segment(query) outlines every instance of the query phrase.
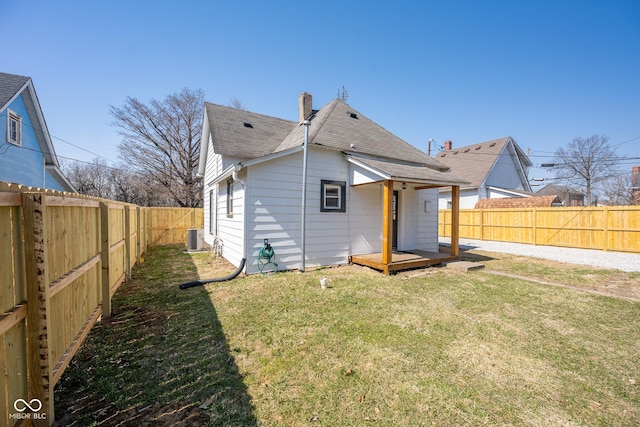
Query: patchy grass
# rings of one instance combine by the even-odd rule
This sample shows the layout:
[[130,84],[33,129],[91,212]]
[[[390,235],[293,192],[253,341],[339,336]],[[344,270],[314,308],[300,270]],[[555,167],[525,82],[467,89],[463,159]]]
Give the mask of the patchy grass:
[[640,301],[640,272],[626,272],[558,262],[554,261],[508,254],[501,254],[471,250],[462,252],[461,258],[466,260],[482,262],[489,269],[505,273],[524,276],[533,279],[570,286],[579,289],[594,291]]
[[[640,424],[640,304],[479,272],[464,274],[436,267],[387,277],[365,268],[354,266],[246,277],[182,291],[176,285],[194,278],[226,275],[234,268],[205,254],[183,254],[179,248],[154,248],[133,278],[115,294],[113,319],[94,328],[56,390],[56,410],[64,425],[146,425],[329,426],[372,425],[388,426],[447,425],[588,425],[619,426]],[[550,279],[545,272],[482,254],[489,268]],[[620,272],[596,271],[606,281]],[[569,284],[579,285],[584,276],[577,272],[573,283],[567,274]],[[319,278],[328,277],[329,289],[320,289]]]

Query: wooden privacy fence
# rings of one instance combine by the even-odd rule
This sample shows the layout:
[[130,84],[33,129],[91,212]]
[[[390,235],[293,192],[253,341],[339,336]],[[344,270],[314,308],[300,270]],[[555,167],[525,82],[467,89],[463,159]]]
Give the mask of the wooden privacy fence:
[[[613,207],[518,208],[514,209],[472,209],[460,210],[459,237],[463,238],[566,247],[640,253],[640,206],[617,206]],[[451,236],[451,210],[439,210],[439,235],[445,237]]]
[[[152,242],[153,232],[160,235],[154,243],[187,243],[187,231],[181,227],[196,228],[203,226],[202,209],[190,209],[188,215],[185,209],[158,208],[162,215],[154,217],[155,208],[142,208],[131,204],[0,183],[0,425],[30,424],[49,425],[54,421],[53,389],[89,331],[100,317],[110,317],[112,296],[121,284],[130,276],[132,267]],[[171,231],[162,232],[162,226]]]

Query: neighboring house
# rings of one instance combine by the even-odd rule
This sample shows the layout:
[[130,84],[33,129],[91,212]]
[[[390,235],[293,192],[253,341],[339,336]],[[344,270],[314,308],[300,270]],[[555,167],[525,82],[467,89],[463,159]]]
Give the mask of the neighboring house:
[[12,74],[0,73],[0,181],[15,183],[41,188],[72,192],[76,191],[60,170],[60,167],[31,78]]
[[[449,167],[453,175],[471,183],[462,187],[460,197],[460,209],[472,209],[478,201],[487,198],[515,197],[530,194],[532,190],[527,178],[528,168],[533,165],[527,156],[510,136],[503,138],[453,149],[451,141],[446,141],[444,150],[436,155],[435,159]],[[439,209],[451,209],[451,191],[445,188],[440,190],[439,199]]]
[[562,206],[560,198],[555,195],[549,195],[547,196],[538,196],[516,197],[485,199],[476,202],[475,209],[519,208],[557,207]]
[[[392,249],[428,251],[437,255],[439,250],[438,237],[437,187],[454,187],[454,192],[466,182],[450,175],[448,168],[384,129],[339,99],[334,100],[317,111],[312,109],[310,94],[304,93],[299,98],[299,122],[291,121],[209,103],[205,105],[199,173],[204,177],[205,242],[222,247],[221,254],[237,267],[245,257],[247,274],[258,272],[258,254],[268,238],[280,270],[356,262],[354,255],[379,254],[379,258],[371,265],[388,273],[397,267]],[[302,203],[303,159],[306,150],[308,157],[307,167],[306,204]],[[457,257],[457,238],[451,252],[452,257]],[[305,129],[308,133],[308,149],[304,150]],[[306,226],[302,228],[303,208]],[[302,123],[308,119],[309,127]]]
[[562,205],[566,207],[575,206],[586,206],[584,201],[585,195],[581,191],[565,186],[553,184],[549,184],[536,192],[536,195],[557,195],[561,199]]

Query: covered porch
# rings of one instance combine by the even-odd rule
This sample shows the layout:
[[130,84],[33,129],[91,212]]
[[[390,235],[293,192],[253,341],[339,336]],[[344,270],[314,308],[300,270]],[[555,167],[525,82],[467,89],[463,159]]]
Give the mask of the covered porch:
[[[425,267],[459,259],[459,212],[460,184],[466,183],[450,175],[443,179],[444,173],[425,167],[382,161],[375,159],[366,159],[349,156],[348,160],[355,168],[351,170],[360,173],[352,175],[352,186],[382,185],[381,246],[381,251],[372,253],[350,255],[349,261],[354,264],[362,265],[382,271],[386,275],[402,270]],[[450,187],[452,192],[451,245],[449,250],[431,251],[413,249],[396,250],[393,243],[397,241],[397,222],[394,228],[396,209],[394,205],[394,184],[407,191],[415,191],[445,187]]]

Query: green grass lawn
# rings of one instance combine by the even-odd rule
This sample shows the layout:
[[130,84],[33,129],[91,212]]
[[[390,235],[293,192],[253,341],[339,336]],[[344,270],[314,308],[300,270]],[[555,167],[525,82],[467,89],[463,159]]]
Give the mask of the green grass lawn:
[[[476,271],[464,274],[439,267],[387,276],[365,268],[351,266],[245,277],[181,291],[178,284],[195,278],[227,275],[233,267],[206,254],[184,254],[181,247],[153,248],[134,272],[134,280],[124,284],[114,297],[112,320],[96,325],[56,388],[56,414],[62,425],[134,425],[299,426],[457,426],[461,425],[608,426],[640,425],[640,304]],[[545,275],[543,270],[504,261],[499,269],[526,276],[528,270]],[[619,277],[620,272],[588,272],[589,277],[600,274]],[[319,278],[328,277],[329,289],[320,289]],[[571,282],[570,275],[561,274],[564,283]],[[576,272],[575,285],[584,280]]]

